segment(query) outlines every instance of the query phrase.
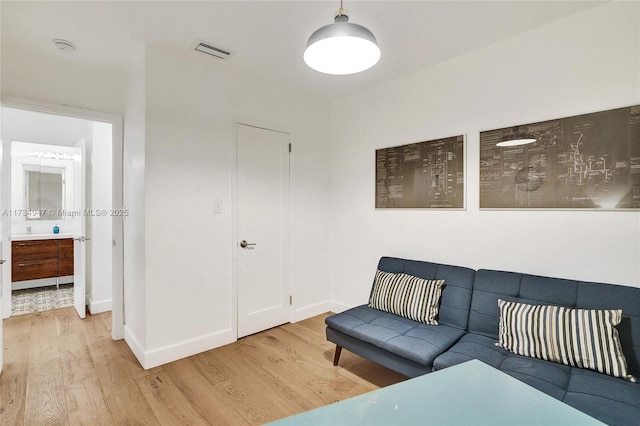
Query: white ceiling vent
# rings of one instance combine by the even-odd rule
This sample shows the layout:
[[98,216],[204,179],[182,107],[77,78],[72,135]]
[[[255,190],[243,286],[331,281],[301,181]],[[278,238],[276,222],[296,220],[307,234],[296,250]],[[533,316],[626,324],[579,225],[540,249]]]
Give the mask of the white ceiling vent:
[[209,43],[199,40],[194,47],[195,50],[212,56],[217,59],[224,60],[228,59],[232,53],[226,49],[221,48],[213,45]]

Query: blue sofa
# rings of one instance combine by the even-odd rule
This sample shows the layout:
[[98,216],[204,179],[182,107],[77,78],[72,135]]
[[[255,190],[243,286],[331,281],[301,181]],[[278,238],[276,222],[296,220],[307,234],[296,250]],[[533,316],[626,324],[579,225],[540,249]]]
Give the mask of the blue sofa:
[[640,424],[640,384],[588,370],[534,358],[517,355],[497,346],[499,316],[498,299],[521,302],[536,305],[555,305],[584,309],[623,309],[623,320],[617,327],[630,374],[640,379],[640,288],[598,283],[576,281],[511,272],[488,270],[474,270],[469,268],[388,257],[382,257],[377,268],[387,272],[401,272],[427,279],[442,279],[446,281],[441,297],[438,325],[428,325],[362,305],[326,318],[326,338],[337,345],[333,364],[337,366],[342,347],[411,378],[473,359],[478,359],[608,424],[615,425]]

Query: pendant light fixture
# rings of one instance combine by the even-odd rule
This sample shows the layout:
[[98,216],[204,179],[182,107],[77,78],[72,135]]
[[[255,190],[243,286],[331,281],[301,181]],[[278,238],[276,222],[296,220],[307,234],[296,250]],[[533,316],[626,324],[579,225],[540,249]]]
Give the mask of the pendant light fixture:
[[535,136],[531,134],[519,131],[519,126],[515,126],[509,134],[503,135],[500,142],[496,143],[496,146],[505,147],[513,146],[524,145],[536,142]]
[[310,68],[323,73],[337,75],[344,75],[357,73],[369,69],[377,63],[381,54],[374,35],[366,28],[357,24],[349,23],[347,12],[342,6],[341,0],[340,7],[335,16],[334,23],[321,27],[310,36],[304,55],[304,61]]

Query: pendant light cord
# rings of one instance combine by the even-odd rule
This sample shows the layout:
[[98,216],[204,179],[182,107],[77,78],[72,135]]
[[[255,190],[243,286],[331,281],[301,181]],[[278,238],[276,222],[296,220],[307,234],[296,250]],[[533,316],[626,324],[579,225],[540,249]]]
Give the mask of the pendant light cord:
[[344,16],[348,18],[348,17],[345,12],[346,12],[343,7],[343,0],[340,0],[340,7],[336,15],[336,18]]

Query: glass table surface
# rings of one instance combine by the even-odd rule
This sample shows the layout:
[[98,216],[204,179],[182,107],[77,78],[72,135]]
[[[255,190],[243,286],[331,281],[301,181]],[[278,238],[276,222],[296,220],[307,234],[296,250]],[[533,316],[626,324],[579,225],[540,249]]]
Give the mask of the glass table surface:
[[467,362],[402,382],[345,400],[276,421],[273,425],[489,425],[581,425],[604,425],[601,422],[554,398],[478,360],[472,360]]

